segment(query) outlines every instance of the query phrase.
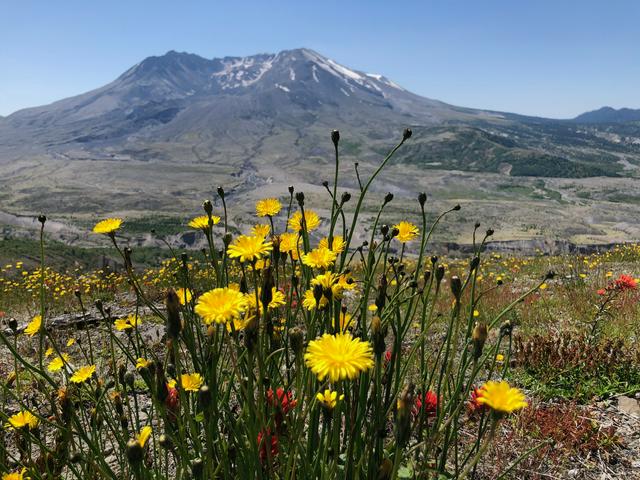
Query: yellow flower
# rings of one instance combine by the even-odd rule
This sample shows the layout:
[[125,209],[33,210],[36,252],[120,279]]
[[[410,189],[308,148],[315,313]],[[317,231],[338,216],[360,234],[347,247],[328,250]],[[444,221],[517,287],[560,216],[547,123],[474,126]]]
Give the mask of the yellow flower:
[[27,410],[23,410],[9,417],[8,422],[4,425],[8,428],[21,429],[26,427],[31,430],[37,428],[39,421],[37,417]]
[[[338,253],[342,253],[346,246],[345,242],[342,236],[338,235],[333,236],[332,246],[330,250]],[[319,248],[329,248],[328,236],[320,240],[319,244]]]
[[19,472],[7,473],[3,474],[2,479],[3,480],[30,480],[30,477],[25,477],[24,475],[27,470],[26,468],[21,468],[23,469]]
[[503,362],[504,360],[504,355],[502,354],[497,354],[496,357],[496,361],[499,362]]
[[64,353],[63,353],[61,357],[57,357],[51,361],[47,367],[48,371],[52,372],[56,372],[60,370],[64,365],[66,363],[68,363],[69,359],[70,358],[68,354]]
[[480,316],[480,312],[478,310],[474,310],[473,313],[473,317],[478,317]]
[[136,441],[140,447],[144,448],[145,445],[150,437],[152,433],[152,427],[150,426],[144,426],[140,431],[136,437]]
[[140,357],[141,358],[137,358],[136,365],[136,369],[141,370],[139,369],[148,368],[151,364],[152,362],[144,358]]
[[[306,210],[304,216],[306,227],[307,233],[315,229],[319,226],[320,222],[320,218],[314,211],[310,210]],[[302,213],[298,209],[289,219],[288,224],[288,228],[295,232],[300,232],[302,229]]]
[[230,288],[216,288],[200,296],[194,310],[203,320],[205,324],[218,323],[224,323],[240,317],[247,306],[246,296],[237,290]]
[[176,288],[175,291],[181,305],[186,305],[190,303],[193,297],[192,293],[190,289],[180,288]]
[[335,261],[337,257],[337,252],[330,250],[327,248],[318,248],[314,249],[307,253],[302,255],[302,262],[303,264],[313,268],[321,268],[326,269],[330,267]]
[[279,249],[281,253],[291,253],[293,260],[298,260],[298,251],[300,247],[301,241],[301,236],[297,233],[284,232],[286,233],[281,234],[279,238],[280,242]]
[[[268,309],[275,309],[286,304],[284,293],[279,290],[275,287],[272,287],[272,296],[271,300],[268,305]],[[247,304],[249,308],[255,309],[256,305],[256,292],[250,292],[246,294]],[[260,305],[260,312],[262,312],[261,290],[260,288],[257,293]]]
[[270,231],[270,225],[266,224],[256,224],[252,229],[252,235],[265,238],[269,235]]
[[419,232],[418,227],[411,223],[404,221],[400,222],[393,227],[396,228],[400,231],[396,237],[401,243],[406,243],[413,240],[418,236]]
[[281,210],[282,206],[279,200],[275,198],[266,198],[268,199],[259,200],[256,204],[256,212],[257,216],[262,217],[268,216],[272,217],[278,214]]
[[[347,331],[347,329],[351,326],[352,320],[352,315],[348,313],[344,312],[341,311],[340,314],[339,319],[339,323],[340,331],[343,332]],[[335,323],[335,318],[334,320],[334,325]]]
[[233,243],[228,247],[227,252],[230,258],[239,258],[240,262],[249,262],[260,259],[263,256],[269,253],[273,248],[272,242],[266,241],[264,237],[256,236],[249,236],[241,235],[235,239]]
[[69,380],[74,383],[82,383],[86,381],[92,377],[96,369],[96,365],[87,365],[89,366],[84,366],[75,371]]
[[355,379],[361,372],[371,369],[374,364],[372,348],[369,342],[363,341],[358,338],[354,338],[348,333],[341,333],[334,335],[325,334],[321,337],[310,342],[304,356],[306,364],[317,376],[320,381],[328,377],[331,382],[335,382],[345,379]]
[[132,329],[139,324],[139,318],[135,314],[131,314],[125,318],[121,318],[117,319],[114,323],[116,330],[121,331]]
[[198,229],[204,231],[208,230],[212,225],[218,224],[220,220],[220,217],[213,215],[211,217],[211,225],[209,223],[209,218],[206,214],[202,216],[199,216],[192,219],[188,224],[188,226],[194,229]]
[[27,326],[23,332],[31,337],[40,332],[42,323],[42,318],[40,315],[36,315],[32,320]]
[[540,290],[544,290],[546,289],[548,285],[546,283],[542,283],[539,288]]
[[102,234],[113,234],[122,227],[123,220],[119,218],[108,218],[97,223],[93,228],[93,233]]
[[[303,307],[310,311],[314,310],[318,306],[315,298],[313,289],[309,289],[305,291],[304,296],[303,303]],[[323,295],[320,299],[319,306],[321,310],[328,305],[328,299]]]
[[478,396],[477,401],[482,404],[486,405],[498,413],[510,413],[528,406],[524,395],[519,389],[511,387],[505,380],[499,382],[495,381],[489,381],[482,386],[480,390],[481,394]]
[[180,379],[182,387],[185,391],[189,391],[194,392],[198,391],[203,384],[203,380],[200,374],[196,373],[191,374],[185,374],[181,375]]
[[66,343],[67,348],[68,347],[70,347],[75,343],[75,339],[74,338],[70,338]]
[[343,393],[338,397],[337,391],[332,391],[329,389],[325,389],[323,393],[320,392],[316,394],[316,398],[321,405],[322,406],[327,409],[330,410],[334,409],[338,401],[342,401],[345,397]]
[[50,356],[54,353],[54,349],[51,347],[49,347],[45,352],[45,357],[49,357]]

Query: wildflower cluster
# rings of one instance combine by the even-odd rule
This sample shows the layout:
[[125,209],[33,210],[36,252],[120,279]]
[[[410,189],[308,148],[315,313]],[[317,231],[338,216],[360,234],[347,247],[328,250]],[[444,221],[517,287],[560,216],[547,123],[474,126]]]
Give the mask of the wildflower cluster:
[[[121,258],[134,311],[116,316],[114,304],[100,299],[94,304],[101,321],[77,334],[81,349],[52,329],[45,294],[48,274],[32,285],[41,295],[40,311],[22,332],[0,333],[0,339],[15,360],[15,381],[2,384],[2,419],[15,434],[6,446],[6,474],[41,478],[396,478],[401,468],[453,478],[468,476],[489,446],[502,419],[528,405],[523,393],[506,382],[496,368],[498,355],[508,354],[512,328],[504,316],[545,283],[525,289],[495,316],[482,309],[483,294],[502,283],[502,273],[480,271],[485,244],[493,232],[489,230],[475,246],[471,260],[448,265],[430,252],[430,232],[446,217],[461,209],[456,205],[428,224],[424,193],[418,196],[419,215],[396,223],[384,224],[393,195],[386,195],[372,226],[366,230],[360,227],[361,207],[374,179],[411,135],[409,129],[368,181],[360,186],[353,210],[350,191],[338,196],[339,133],[331,133],[335,149],[335,182],[326,216],[309,207],[303,193],[290,186],[288,198],[265,198],[254,206],[258,222],[251,230],[235,235],[229,227],[224,188],[217,189],[221,207],[205,200],[202,215],[193,217],[187,225],[204,237],[208,248],[196,255],[185,254],[164,263],[159,271],[139,271],[120,236],[128,223],[116,217],[98,222],[93,229]],[[472,423],[476,442],[460,448],[460,428]],[[164,325],[162,342],[151,342],[145,331],[150,323]],[[39,389],[25,395],[24,375]],[[163,290],[161,303],[149,292]],[[483,288],[482,275],[494,284]],[[355,232],[369,237],[357,242]],[[18,339],[31,348],[18,348]],[[47,272],[44,257],[39,270]]]

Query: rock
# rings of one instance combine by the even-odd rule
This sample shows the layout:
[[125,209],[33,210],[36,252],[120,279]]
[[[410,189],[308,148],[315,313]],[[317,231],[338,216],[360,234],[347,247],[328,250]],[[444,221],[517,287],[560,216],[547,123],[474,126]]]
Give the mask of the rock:
[[618,410],[626,414],[630,414],[640,416],[640,402],[634,398],[629,397],[625,396],[619,396],[618,399]]

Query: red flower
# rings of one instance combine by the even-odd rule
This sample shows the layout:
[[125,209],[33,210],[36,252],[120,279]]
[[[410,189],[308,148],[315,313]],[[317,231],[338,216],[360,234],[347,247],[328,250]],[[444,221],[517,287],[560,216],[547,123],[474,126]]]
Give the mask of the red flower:
[[614,288],[620,290],[620,291],[633,290],[637,289],[637,283],[634,278],[628,275],[622,274],[613,282]]
[[392,352],[389,350],[388,349],[385,353],[385,364],[391,362],[392,358]]
[[599,289],[598,291],[597,289],[597,294],[601,296],[605,295],[606,293],[606,289]]
[[279,444],[277,435],[271,433],[271,432],[268,428],[265,435],[262,431],[258,433],[257,440],[259,447],[260,460],[264,463],[267,459],[267,443],[271,443],[270,451],[270,455],[271,459],[275,458],[278,453],[278,448]]
[[266,392],[268,404],[279,410],[282,414],[286,414],[297,405],[297,400],[293,399],[293,393],[290,391],[285,393],[284,389],[281,387],[277,388],[275,397],[274,399],[274,394],[271,388]]
[[168,395],[165,400],[165,407],[166,405],[169,420],[174,421],[176,420],[180,407],[179,391],[174,387],[167,384]]
[[417,416],[423,407],[426,413],[427,417],[435,416],[437,410],[438,402],[438,397],[433,391],[429,390],[424,395],[424,403],[421,395],[417,396],[414,403],[413,414]]
[[474,413],[479,412],[486,408],[486,406],[478,401],[478,398],[482,396],[482,390],[479,388],[473,388],[471,393],[470,400],[468,403],[468,408],[470,413]]

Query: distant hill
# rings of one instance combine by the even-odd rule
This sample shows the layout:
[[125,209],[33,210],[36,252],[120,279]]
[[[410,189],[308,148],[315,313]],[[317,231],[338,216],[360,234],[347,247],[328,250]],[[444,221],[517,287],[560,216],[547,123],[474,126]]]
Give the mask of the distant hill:
[[604,109],[586,113],[569,122],[460,107],[414,94],[383,75],[363,72],[346,67],[312,50],[302,48],[272,54],[208,59],[189,53],[169,52],[164,55],[146,58],[103,87],[44,106],[18,111],[0,120],[0,201],[14,211],[55,207],[65,211],[123,209],[139,209],[143,203],[164,207],[179,198],[197,197],[202,191],[203,172],[210,172],[207,185],[224,182],[237,192],[251,192],[264,185],[287,185],[293,181],[309,181],[332,154],[327,132],[336,127],[343,132],[343,156],[369,166],[397,139],[404,126],[413,127],[414,136],[397,160],[421,169],[489,173],[512,177],[584,178],[597,176],[614,177],[629,175],[640,161],[640,124],[618,122],[640,118],[640,111]]
[[573,121],[580,123],[617,123],[636,122],[640,121],[640,109],[636,109],[624,108],[616,109],[606,106],[599,109],[581,114],[574,118]]

